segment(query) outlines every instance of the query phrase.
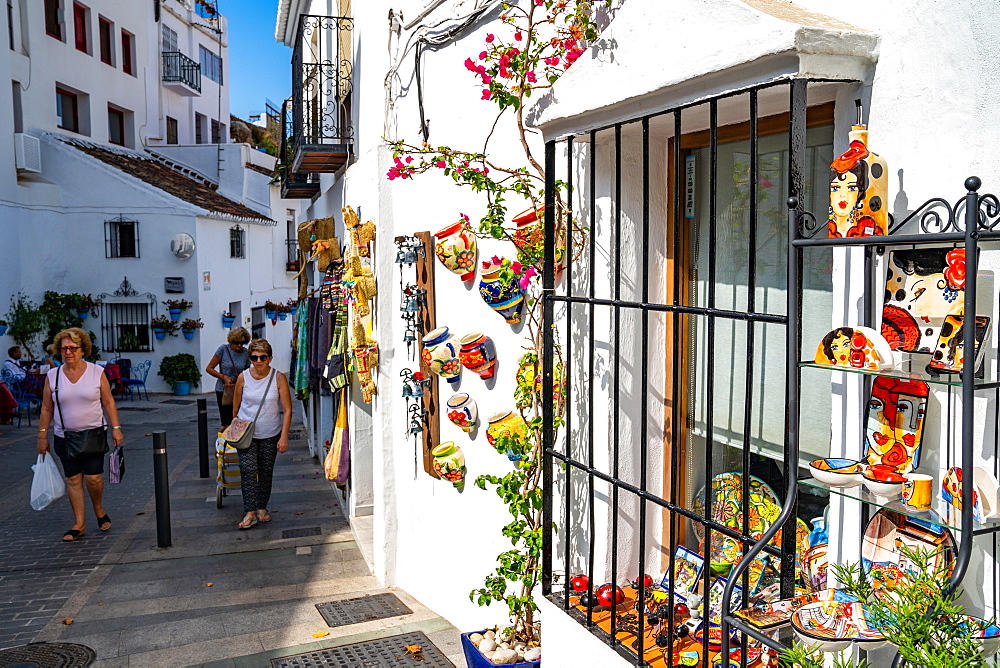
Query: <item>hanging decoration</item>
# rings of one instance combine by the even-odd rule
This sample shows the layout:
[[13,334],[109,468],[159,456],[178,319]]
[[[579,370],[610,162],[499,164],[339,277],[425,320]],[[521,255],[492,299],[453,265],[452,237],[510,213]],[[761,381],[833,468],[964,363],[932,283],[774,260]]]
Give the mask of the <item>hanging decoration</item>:
[[492,378],[495,374],[497,359],[496,351],[492,339],[481,332],[473,332],[460,339],[461,348],[459,356],[463,366],[479,375],[484,380]]
[[423,344],[422,361],[432,372],[446,379],[450,383],[457,383],[460,377],[462,367],[459,357],[460,345],[456,336],[450,334],[448,327],[439,327],[422,338]]
[[433,235],[439,239],[435,246],[435,255],[444,267],[454,273],[459,275],[462,281],[474,280],[477,255],[477,246],[476,237],[468,227],[469,219],[467,215],[461,213],[461,219],[441,230]]
[[516,324],[521,322],[521,312],[524,306],[524,295],[516,280],[503,280],[500,276],[502,262],[501,258],[493,258],[482,263],[482,278],[479,285],[480,294],[487,304],[505,318],[507,324]]
[[446,403],[447,407],[447,416],[450,421],[461,428],[468,434],[478,421],[478,408],[476,403],[468,393],[458,393],[449,398]]
[[342,284],[348,302],[351,306],[350,344],[350,360],[353,369],[357,374],[361,387],[363,400],[370,404],[377,392],[373,373],[379,358],[377,341],[372,336],[373,326],[369,302],[378,294],[377,285],[371,267],[363,263],[362,257],[369,257],[368,243],[375,238],[375,225],[371,220],[361,226],[359,216],[349,205],[342,209],[350,241],[347,248],[346,269],[343,275]]

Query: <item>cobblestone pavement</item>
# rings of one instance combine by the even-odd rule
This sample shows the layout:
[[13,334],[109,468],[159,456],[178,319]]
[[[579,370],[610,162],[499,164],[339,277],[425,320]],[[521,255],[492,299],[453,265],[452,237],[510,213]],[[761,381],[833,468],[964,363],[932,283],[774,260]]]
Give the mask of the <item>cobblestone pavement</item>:
[[[77,542],[63,543],[60,536],[72,523],[66,498],[37,513],[28,504],[37,428],[0,427],[0,451],[6,463],[0,473],[0,577],[0,648],[35,642],[75,642],[93,648],[100,667],[167,666],[269,666],[271,659],[416,631],[422,631],[457,666],[465,666],[457,630],[403,591],[383,588],[372,575],[340,506],[339,492],[323,477],[321,464],[309,456],[307,445],[294,420],[289,452],[277,457],[271,506],[274,520],[245,532],[235,530],[243,509],[239,492],[224,498],[222,510],[216,508],[215,462],[212,456],[209,479],[198,478],[196,400],[151,394],[152,400],[119,403],[125,438],[127,470],[123,484],[106,486],[105,505],[115,525],[109,533],[100,532],[89,515],[86,535]],[[315,605],[375,593],[395,593],[413,613],[329,629]],[[151,431],[167,431],[172,541],[170,548],[158,548],[153,487]],[[208,401],[210,434],[218,421],[213,397]]]

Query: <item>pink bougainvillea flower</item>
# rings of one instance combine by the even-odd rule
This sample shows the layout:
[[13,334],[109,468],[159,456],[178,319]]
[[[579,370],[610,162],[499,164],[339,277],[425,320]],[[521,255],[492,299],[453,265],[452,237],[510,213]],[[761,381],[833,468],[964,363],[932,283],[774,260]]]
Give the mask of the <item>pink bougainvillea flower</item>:
[[488,34],[485,39],[486,43],[491,43],[494,41],[495,37],[493,34]]
[[522,270],[522,266],[519,261],[514,261],[511,265],[511,269],[513,270],[515,274],[520,274]]
[[479,59],[482,60],[486,60],[487,58],[487,51],[482,51],[479,55]]
[[476,66],[474,62],[471,58],[467,58],[464,63],[464,64],[466,68],[467,69],[471,71],[476,71]]
[[489,85],[493,78],[487,75],[483,75],[485,76],[482,76],[482,83],[485,85]]
[[405,162],[409,164],[410,163],[412,162],[413,158],[412,156],[407,156],[405,160]]
[[460,213],[460,215],[461,219],[468,223],[470,219],[468,215],[463,213]]
[[491,99],[491,93],[490,89],[484,89],[482,93],[482,100],[487,100]]
[[538,6],[542,6],[544,2],[544,0],[535,0],[535,5]]
[[533,267],[529,267],[525,272],[519,279],[519,284],[522,290],[526,290],[531,282],[531,279],[537,275],[537,270]]
[[526,75],[526,80],[531,83],[535,83],[537,80],[536,75],[534,71],[529,71]]
[[520,41],[523,37],[522,33],[520,31],[516,31],[514,36],[515,40]]
[[501,264],[501,260],[498,256],[494,255],[491,259],[492,263],[496,265],[497,265]]
[[486,69],[484,66],[480,65],[475,70],[476,73],[480,75],[484,75],[486,71]]

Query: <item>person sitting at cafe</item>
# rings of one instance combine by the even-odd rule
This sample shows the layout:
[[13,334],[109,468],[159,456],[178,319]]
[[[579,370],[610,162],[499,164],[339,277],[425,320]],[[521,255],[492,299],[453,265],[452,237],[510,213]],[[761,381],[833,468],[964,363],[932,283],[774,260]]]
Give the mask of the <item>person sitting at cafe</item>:
[[25,370],[21,365],[20,360],[22,356],[21,349],[17,346],[13,346],[8,349],[8,358],[3,364],[3,369],[11,373],[14,379],[18,381],[24,380],[27,374]]

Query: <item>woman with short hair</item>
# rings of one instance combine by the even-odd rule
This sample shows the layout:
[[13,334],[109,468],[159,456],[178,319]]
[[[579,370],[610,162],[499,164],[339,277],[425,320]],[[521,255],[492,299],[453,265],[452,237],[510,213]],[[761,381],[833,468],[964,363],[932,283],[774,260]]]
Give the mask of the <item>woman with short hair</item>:
[[271,517],[267,507],[271,492],[274,465],[277,453],[287,451],[292,412],[291,396],[286,375],[271,368],[272,348],[266,339],[255,339],[249,346],[250,368],[239,375],[236,382],[233,411],[239,419],[252,420],[256,417],[251,447],[238,451],[239,457],[243,502],[245,515],[238,525],[239,530],[248,530],[259,522],[269,522]]
[[217,379],[215,391],[223,430],[232,422],[234,411],[234,404],[222,402],[227,385],[235,387],[238,377],[250,364],[245,346],[251,339],[250,333],[244,327],[235,327],[228,333],[227,344],[220,345],[206,367],[206,372]]
[[103,532],[111,529],[111,520],[103,505],[104,480],[103,475],[104,453],[72,455],[67,452],[66,432],[104,428],[104,439],[109,425],[115,448],[121,446],[123,438],[116,407],[109,383],[102,367],[84,360],[91,354],[92,346],[89,333],[79,328],[69,328],[56,333],[53,344],[62,357],[63,365],[48,371],[45,383],[36,449],[39,454],[47,454],[49,450],[47,434],[50,424],[53,424],[55,454],[60,458],[66,479],[68,495],[74,517],[74,526],[64,534],[63,540],[67,542],[75,541],[85,534],[85,512],[84,481],[97,519],[98,527]]

